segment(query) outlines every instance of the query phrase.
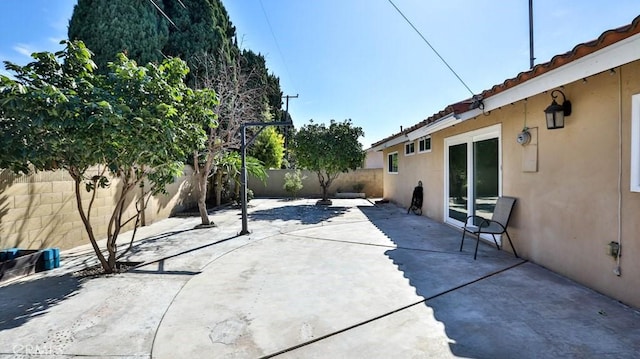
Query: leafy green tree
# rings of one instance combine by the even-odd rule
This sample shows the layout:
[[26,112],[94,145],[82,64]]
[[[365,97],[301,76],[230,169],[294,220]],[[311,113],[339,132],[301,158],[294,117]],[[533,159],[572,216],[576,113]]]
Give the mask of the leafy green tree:
[[[2,110],[0,122],[3,144],[10,151],[0,153],[0,166],[23,172],[58,169],[66,170],[73,179],[77,207],[92,246],[105,272],[110,273],[117,270],[117,238],[122,228],[133,219],[138,223],[141,208],[138,208],[138,215],[128,219],[123,217],[131,192],[145,181],[149,195],[165,192],[164,187],[182,173],[183,165],[181,161],[193,147],[204,146],[205,134],[201,124],[204,117],[208,118],[207,125],[213,126],[214,113],[195,106],[203,101],[215,101],[215,93],[208,90],[194,92],[183,83],[189,67],[179,59],[166,60],[160,65],[149,64],[143,67],[121,54],[110,64],[107,75],[96,75],[91,53],[82,42],[67,42],[64,50],[57,53],[38,53],[33,55],[35,61],[23,66],[7,63],[6,68],[14,73],[15,80],[0,75],[0,103]],[[116,202],[108,223],[106,248],[107,258],[98,245],[91,214],[97,191],[110,185],[106,172],[120,180]],[[89,203],[83,203],[83,190],[89,192]]]
[[276,128],[272,126],[267,126],[263,131],[259,133],[251,147],[249,147],[249,154],[254,157],[263,162],[265,168],[274,169],[280,169],[284,155],[284,137],[277,132]]
[[98,65],[98,71],[108,72],[107,63],[115,58],[117,53],[126,53],[127,57],[140,63],[159,62],[163,59],[162,51],[168,40],[169,34],[168,23],[163,17],[158,16],[158,12],[151,2],[134,0],[112,0],[106,1],[84,0],[78,0],[69,23],[68,36],[70,40],[82,40],[94,53],[93,61]]
[[316,172],[322,191],[322,203],[331,203],[328,199],[328,189],[340,173],[354,170],[362,165],[366,154],[358,140],[364,133],[361,127],[354,127],[350,119],[343,122],[331,121],[328,126],[311,122],[300,129],[296,134],[294,148],[298,166],[302,168]]
[[[267,96],[270,103],[281,101],[279,83],[275,77],[268,76],[264,56],[248,51],[240,52],[235,39],[235,30],[221,0],[154,0],[162,10],[156,9],[150,1],[130,0],[98,1],[79,0],[69,26],[69,37],[92,41],[90,46],[98,56],[98,65],[105,64],[119,51],[126,50],[131,59],[145,62],[162,60],[162,56],[179,57],[185,60],[190,68],[187,83],[191,88],[209,88],[217,91],[220,103],[213,107],[221,125],[207,129],[209,136],[204,148],[194,148],[192,155],[199,194],[198,206],[203,225],[210,224],[206,206],[208,180],[215,171],[214,159],[226,151],[238,147],[239,139],[238,133],[242,121],[264,120],[267,107]],[[276,95],[265,95],[266,83],[278,85],[274,89]],[[171,20],[172,24],[165,17],[161,11]]]
[[[239,193],[241,184],[240,180],[241,168],[241,155],[235,151],[227,151],[220,155],[216,160],[216,171],[214,176],[216,185],[216,199],[217,203],[221,202],[222,191],[225,184],[224,178],[231,180],[234,184],[234,198],[240,198]],[[262,162],[254,157],[248,156],[246,158],[246,166],[248,175],[254,176],[264,182],[265,182],[268,175]]]

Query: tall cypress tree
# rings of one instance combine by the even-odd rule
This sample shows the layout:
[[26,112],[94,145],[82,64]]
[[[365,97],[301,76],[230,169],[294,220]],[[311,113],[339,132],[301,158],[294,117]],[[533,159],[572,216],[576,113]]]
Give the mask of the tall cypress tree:
[[259,88],[262,96],[261,100],[268,105],[271,116],[274,121],[280,121],[284,120],[282,110],[282,92],[280,87],[279,78],[273,74],[269,74],[264,56],[259,53],[257,54],[251,50],[243,50],[241,54],[242,58],[241,64],[243,73],[247,74],[251,74],[251,81],[247,84],[252,88]]
[[[98,71],[106,72],[106,64],[114,60],[117,53],[126,52],[128,57],[142,64],[161,61],[163,57],[161,50],[165,47],[169,37],[168,23],[163,17],[159,16],[157,10],[150,1],[134,0],[111,0],[107,1],[95,0],[79,0],[75,6],[68,30],[68,36],[70,40],[82,40],[95,55],[93,59],[98,67]],[[162,5],[157,0],[157,4]]]
[[172,25],[150,0],[78,0],[69,24],[68,36],[70,40],[80,39],[95,53],[94,60],[101,70],[106,68],[106,64],[114,59],[117,53],[126,52],[128,57],[140,63],[159,62],[164,56],[181,58],[186,61],[190,68],[189,83],[193,85],[192,79],[200,74],[202,62],[194,58],[206,55],[216,57],[221,63],[234,61],[241,54],[235,42],[235,29],[221,0],[153,0],[176,26]]
[[207,55],[215,57],[222,62],[230,62],[240,53],[233,41],[235,37],[235,29],[230,20],[227,12],[220,0],[183,0],[179,2],[175,0],[164,0],[165,12],[174,22],[178,26],[169,28],[169,38],[163,50],[165,55],[179,57],[187,62],[192,72],[192,76],[199,76],[202,70],[199,66],[200,62],[194,59]]

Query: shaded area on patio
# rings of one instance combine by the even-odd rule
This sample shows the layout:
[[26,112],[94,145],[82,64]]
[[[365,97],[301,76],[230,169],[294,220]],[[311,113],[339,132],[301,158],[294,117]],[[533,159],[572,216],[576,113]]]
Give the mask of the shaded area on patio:
[[[534,264],[513,257],[511,253],[497,250],[493,245],[481,241],[478,260],[473,261],[473,246],[469,244],[462,253],[458,251],[462,231],[424,217],[408,216],[383,206],[383,208],[359,207],[373,224],[387,235],[398,247],[385,253],[404,274],[419,295],[426,299],[424,304],[432,310],[434,318],[443,323],[450,342],[451,353],[457,356],[480,358],[499,357],[521,357],[531,355],[546,357],[584,356],[589,357],[611,355],[624,358],[630,347],[640,351],[640,325],[632,323],[631,318],[640,319],[638,312],[632,309]],[[620,335],[621,330],[632,335]]]
[[9,283],[0,288],[0,331],[21,326],[33,319],[47,314],[51,308],[76,295],[82,285],[82,280],[78,278],[74,277],[70,274],[60,276],[42,277],[36,280],[28,281],[21,281],[13,283]]
[[292,206],[285,203],[284,206],[266,209],[252,211],[248,214],[248,218],[255,221],[272,221],[276,220],[291,221],[300,221],[301,224],[317,224],[342,215],[348,210],[348,207],[334,206],[306,205],[298,205]]

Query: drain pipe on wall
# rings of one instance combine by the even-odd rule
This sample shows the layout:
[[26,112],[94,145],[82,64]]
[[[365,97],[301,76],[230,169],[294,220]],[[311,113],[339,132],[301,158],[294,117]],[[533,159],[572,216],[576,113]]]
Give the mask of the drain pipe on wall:
[[[622,142],[622,76],[621,78],[622,67],[619,67],[617,72],[618,74],[619,98],[618,111],[618,135],[619,139],[618,158],[619,161],[618,166],[618,210],[617,217],[618,221],[617,226],[617,234],[618,250],[616,258],[616,266],[614,270],[614,274],[621,277],[621,255],[622,247],[621,240],[622,222],[621,218],[622,210]],[[611,70],[615,72],[615,69]]]

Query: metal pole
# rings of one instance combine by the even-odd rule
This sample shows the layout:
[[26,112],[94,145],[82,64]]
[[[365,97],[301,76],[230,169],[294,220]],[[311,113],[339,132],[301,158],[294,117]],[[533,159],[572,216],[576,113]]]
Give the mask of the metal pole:
[[[289,127],[285,127],[285,158],[288,162],[289,160]],[[288,109],[289,107],[289,99],[292,98],[298,98],[299,94],[294,95],[296,96],[289,95],[283,96],[286,100],[286,106],[285,113],[283,117],[282,121],[288,121],[289,119]]]
[[255,126],[263,128],[267,126],[288,126],[293,123],[286,121],[282,121],[280,122],[247,122],[241,125],[241,172],[240,176],[241,180],[241,187],[240,194],[241,198],[242,222],[242,228],[240,235],[249,234],[247,214],[247,180],[246,157],[246,148],[255,140],[254,136],[247,144],[246,137],[246,127],[251,126]]
[[534,56],[534,47],[533,26],[533,0],[529,0],[529,31],[530,53],[530,68],[533,70],[535,57]]
[[249,234],[248,228],[247,217],[247,181],[246,158],[246,126],[242,124],[241,129],[241,192],[242,222],[242,229],[239,235]]

